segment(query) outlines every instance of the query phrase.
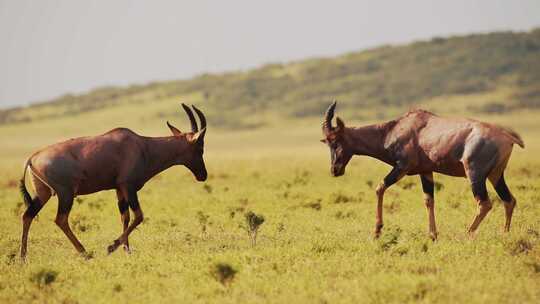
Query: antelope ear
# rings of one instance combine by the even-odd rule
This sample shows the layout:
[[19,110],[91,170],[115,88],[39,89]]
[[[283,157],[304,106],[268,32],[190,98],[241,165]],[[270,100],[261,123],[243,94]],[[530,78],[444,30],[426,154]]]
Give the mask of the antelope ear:
[[174,136],[179,136],[183,133],[175,127],[173,126],[167,121],[167,125],[171,131]]
[[327,139],[321,139],[320,142],[326,144],[327,143]]
[[197,132],[192,136],[191,141],[193,143],[198,143],[203,141],[205,136],[206,130],[206,128],[203,128],[203,129]]
[[341,118],[337,116],[336,121],[338,131],[340,131],[344,130],[345,126],[345,125]]

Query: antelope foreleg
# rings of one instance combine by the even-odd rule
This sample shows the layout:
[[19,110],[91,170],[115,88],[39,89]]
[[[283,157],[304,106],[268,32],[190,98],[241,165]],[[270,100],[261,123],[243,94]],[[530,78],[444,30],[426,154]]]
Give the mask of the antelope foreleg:
[[128,238],[130,234],[143,220],[143,213],[139,206],[139,208],[135,210],[134,211],[135,217],[131,224],[129,226],[122,234],[118,239],[114,240],[113,244],[109,245],[107,249],[107,250],[109,254],[115,251],[120,245],[124,244],[124,245],[128,243]]
[[430,174],[425,174],[421,175],[421,179],[422,187],[424,194],[424,199],[426,207],[428,212],[429,228],[430,237],[434,242],[437,238],[437,232],[435,219],[434,200],[434,186],[433,173],[428,173]]
[[383,220],[383,207],[384,193],[386,189],[401,179],[405,175],[405,171],[398,167],[394,167],[388,175],[384,179],[382,183],[380,183],[376,189],[376,193],[378,201],[377,200],[376,217],[376,221],[374,237],[377,238],[380,236],[383,225],[384,225]]
[[[120,198],[118,202],[118,205],[119,211],[121,215],[121,220],[123,228],[123,232],[124,234],[127,230],[129,226],[130,221],[129,204],[124,200]],[[124,246],[124,250],[128,253],[130,253],[129,242],[127,237]]]

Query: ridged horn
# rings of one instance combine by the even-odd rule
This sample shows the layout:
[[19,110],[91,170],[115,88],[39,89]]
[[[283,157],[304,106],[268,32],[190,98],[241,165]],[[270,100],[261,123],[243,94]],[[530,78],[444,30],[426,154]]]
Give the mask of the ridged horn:
[[333,128],[331,120],[332,121],[334,114],[334,112],[337,102],[335,99],[331,105],[330,105],[326,111],[325,116],[325,118],[322,125],[323,132],[328,133]]
[[182,106],[189,118],[191,126],[191,130],[193,133],[198,132],[198,128],[197,123],[193,114],[190,108],[183,103],[182,102]]
[[197,114],[199,118],[201,126],[201,130],[205,128],[206,128],[206,119],[203,113],[197,108],[193,105],[192,106],[192,107]]

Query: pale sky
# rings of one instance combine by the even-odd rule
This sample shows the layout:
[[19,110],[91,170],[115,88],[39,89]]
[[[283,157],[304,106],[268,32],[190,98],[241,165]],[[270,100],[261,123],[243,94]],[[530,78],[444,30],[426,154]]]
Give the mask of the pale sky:
[[525,31],[540,26],[540,0],[491,0],[481,1],[467,0],[437,1],[356,1],[276,0],[266,1],[248,0],[208,1],[204,0],[184,1],[136,1],[114,0],[107,1],[55,0],[0,0],[0,108],[41,101],[67,93],[81,93],[100,86],[113,85],[145,84],[151,81],[188,78],[202,73],[231,71],[256,67],[265,63],[282,62],[320,56],[330,56],[386,44],[397,44],[439,36],[504,30]]

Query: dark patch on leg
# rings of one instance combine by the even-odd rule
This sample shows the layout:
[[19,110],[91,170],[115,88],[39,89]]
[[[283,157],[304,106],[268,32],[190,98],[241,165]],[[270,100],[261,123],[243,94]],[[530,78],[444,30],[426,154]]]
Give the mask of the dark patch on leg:
[[135,211],[140,209],[140,207],[137,192],[131,188],[128,191],[127,203],[131,209],[131,210]]
[[130,199],[128,203],[130,208],[134,211],[136,211],[140,209],[140,207],[138,199],[135,196],[135,199]]
[[423,192],[430,195],[432,197],[434,197],[434,182],[430,180],[423,175],[421,175],[421,180]]
[[391,171],[384,179],[384,184],[385,188],[387,188],[397,182],[400,177],[402,172],[401,168],[395,167],[391,170]]
[[129,205],[126,201],[122,200],[121,200],[117,202],[119,203],[118,204],[119,212],[122,214],[128,210],[129,206]]
[[73,200],[72,198],[68,199],[61,199],[59,198],[58,214],[69,214],[72,208],[73,204]]
[[508,188],[505,182],[504,175],[503,173],[500,178],[495,187],[495,189],[500,198],[506,203],[512,202],[513,199],[509,189]]
[[38,214],[42,207],[43,206],[41,202],[38,197],[34,197],[30,202],[23,216],[26,217],[33,218]]
[[486,185],[486,179],[481,179],[483,180],[479,180],[471,182],[472,187],[472,191],[475,198],[479,199],[481,201],[486,201],[488,198],[487,190]]

